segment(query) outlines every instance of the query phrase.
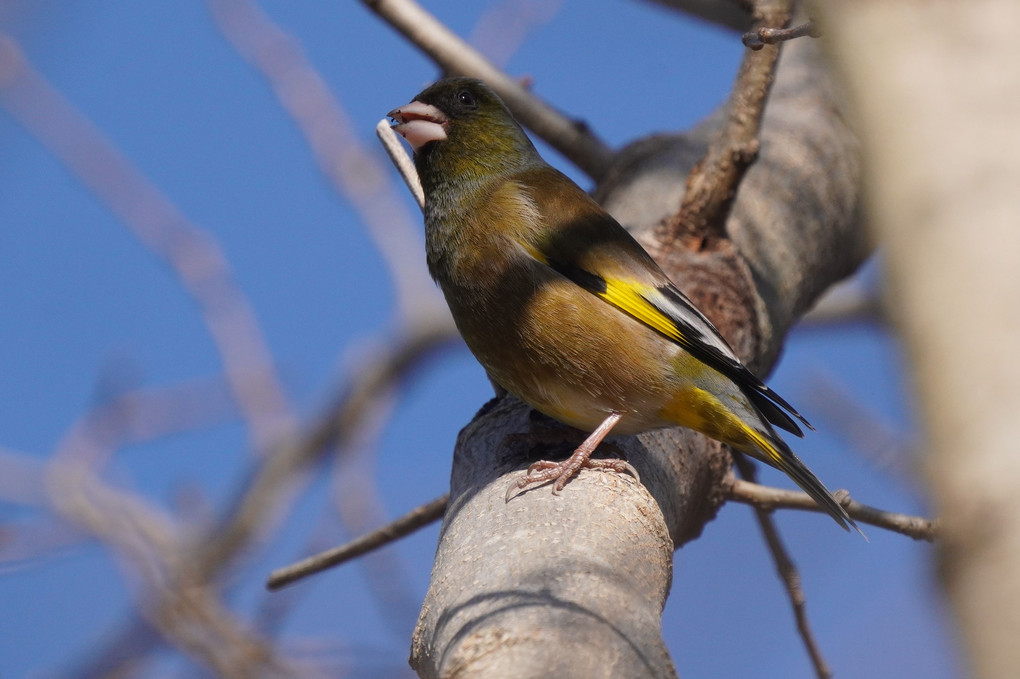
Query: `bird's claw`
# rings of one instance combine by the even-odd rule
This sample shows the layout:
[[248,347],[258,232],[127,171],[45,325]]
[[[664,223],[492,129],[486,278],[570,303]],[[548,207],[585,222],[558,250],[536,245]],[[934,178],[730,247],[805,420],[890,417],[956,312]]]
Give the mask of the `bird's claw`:
[[517,480],[510,483],[505,494],[506,503],[516,495],[516,491],[525,489],[532,486],[552,481],[552,494],[557,495],[578,472],[581,468],[585,468],[629,474],[640,484],[640,476],[637,470],[628,462],[622,459],[589,459],[578,462],[569,459],[558,462],[543,460],[538,461],[529,466],[525,474]]

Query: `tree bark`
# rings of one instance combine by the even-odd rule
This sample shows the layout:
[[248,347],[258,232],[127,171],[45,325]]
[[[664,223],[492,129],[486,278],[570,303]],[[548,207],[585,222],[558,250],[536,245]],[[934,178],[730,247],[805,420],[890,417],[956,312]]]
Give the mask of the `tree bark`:
[[[413,638],[411,663],[421,677],[664,677],[676,674],[661,635],[661,613],[672,579],[672,550],[697,537],[723,502],[730,457],[720,445],[686,429],[664,430],[612,441],[641,474],[641,484],[626,476],[584,470],[556,497],[545,486],[504,501],[504,492],[531,461],[552,455],[549,448],[534,444],[551,425],[509,396],[491,403],[459,435],[451,480],[451,504],[444,521],[429,591]],[[798,40],[784,55],[763,126],[761,154],[742,182],[726,229],[732,239],[708,248],[661,248],[651,238],[656,226],[678,210],[687,173],[702,156],[718,116],[685,135],[658,135],[624,148],[596,193],[601,202],[649,248],[675,282],[697,302],[741,355],[759,370],[770,367],[791,324],[829,285],[854,270],[868,250],[855,220],[859,178],[856,141],[839,111],[839,97],[811,42]],[[569,454],[571,444],[556,453]]]

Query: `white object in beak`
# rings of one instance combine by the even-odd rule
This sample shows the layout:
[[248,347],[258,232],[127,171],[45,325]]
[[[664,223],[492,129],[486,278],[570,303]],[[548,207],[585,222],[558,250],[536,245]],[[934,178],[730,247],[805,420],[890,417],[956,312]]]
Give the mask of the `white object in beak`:
[[449,120],[438,108],[418,101],[414,101],[390,112],[386,115],[398,122],[392,129],[406,139],[415,152],[428,143],[434,141],[442,141],[447,138],[446,129]]

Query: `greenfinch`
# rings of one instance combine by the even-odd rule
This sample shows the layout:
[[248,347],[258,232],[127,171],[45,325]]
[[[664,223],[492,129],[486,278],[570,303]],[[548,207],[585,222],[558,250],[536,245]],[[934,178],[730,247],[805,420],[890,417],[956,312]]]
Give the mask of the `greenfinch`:
[[[797,421],[811,427],[801,415],[743,365],[713,325],[671,281],[632,236],[572,180],[546,163],[499,97],[480,80],[447,77],[419,93],[412,102],[390,112],[395,131],[411,145],[425,198],[424,211],[427,266],[445,297],[463,339],[494,382],[541,413],[591,434],[566,461],[535,463],[516,486],[552,481],[555,493],[583,466],[607,466],[607,462],[588,458],[607,434],[631,434],[681,424],[784,471],[845,529],[854,524],[840,504],[777,434],[773,425],[802,437]],[[610,460],[608,467],[623,469],[626,463]]]

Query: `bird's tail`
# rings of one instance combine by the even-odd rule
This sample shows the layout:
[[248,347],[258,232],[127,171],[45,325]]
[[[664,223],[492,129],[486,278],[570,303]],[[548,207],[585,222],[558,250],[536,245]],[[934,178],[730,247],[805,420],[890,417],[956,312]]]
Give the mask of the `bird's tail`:
[[794,481],[824,510],[842,527],[848,531],[851,526],[863,535],[860,529],[830,492],[822,483],[777,435],[760,431],[748,426],[745,432],[759,453],[755,456],[788,475]]

